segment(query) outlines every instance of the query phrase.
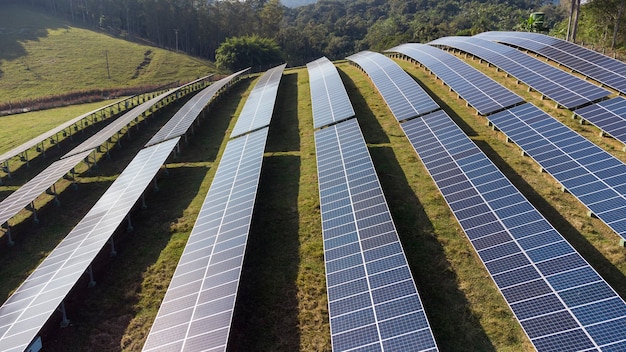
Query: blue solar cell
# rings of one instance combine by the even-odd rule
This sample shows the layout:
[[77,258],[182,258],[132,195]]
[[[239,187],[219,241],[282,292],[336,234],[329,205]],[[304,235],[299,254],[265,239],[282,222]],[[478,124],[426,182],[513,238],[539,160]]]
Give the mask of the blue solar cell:
[[411,313],[409,314],[397,317],[381,322],[381,335],[382,339],[386,339],[423,329],[428,327],[428,323],[422,314]]
[[583,305],[592,302],[607,299],[615,296],[614,292],[604,281],[598,282],[561,291],[561,296],[568,307],[573,307]]
[[572,310],[574,314],[583,325],[589,325],[604,321],[606,321],[626,316],[626,309],[623,305],[622,301],[618,298],[613,298],[608,300],[592,303],[590,305],[574,308]]
[[581,351],[590,349],[596,346],[582,329],[576,329],[557,334],[549,335],[546,337],[541,337],[533,340],[532,342],[539,351],[556,351],[560,352],[575,351]]
[[[511,307],[520,321],[534,317],[552,313],[555,312],[564,310],[565,308],[557,295],[553,294],[546,295],[511,304]],[[544,333],[541,335],[545,335],[548,333]]]
[[368,325],[375,323],[375,318],[374,313],[372,307],[368,307],[368,308],[352,312],[332,318],[331,319],[331,333],[334,335],[348,330],[352,330],[363,326]]
[[561,311],[546,315],[545,315],[522,321],[521,323],[530,338],[534,338],[560,332],[578,328],[579,324],[567,311]]
[[619,319],[613,320],[597,324],[597,325],[588,326],[587,330],[591,336],[597,343],[601,345],[608,344],[624,340],[624,336],[622,332],[626,329],[626,318],[621,318]]
[[572,247],[565,241],[560,241],[541,247],[530,250],[526,250],[528,255],[534,262],[540,262],[548,259],[557,257],[574,252]]
[[527,282],[517,285],[508,288],[502,289],[502,293],[505,298],[509,303],[513,303],[531,298],[548,294],[553,292],[551,288],[545,281],[541,279],[536,280]]

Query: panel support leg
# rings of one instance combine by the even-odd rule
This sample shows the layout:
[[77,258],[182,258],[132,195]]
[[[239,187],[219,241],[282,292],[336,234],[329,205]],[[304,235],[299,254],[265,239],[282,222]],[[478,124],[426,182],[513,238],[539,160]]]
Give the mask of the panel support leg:
[[10,248],[11,247],[15,244],[12,238],[11,228],[8,222],[8,221],[3,224],[2,223],[2,227],[6,229],[7,240],[7,244]]
[[95,287],[96,283],[96,282],[94,279],[93,270],[91,265],[89,265],[87,271],[87,272],[89,276],[89,280],[90,280],[88,284],[88,288],[92,288]]
[[145,199],[145,194],[142,194],[141,198],[142,202],[142,209],[147,209],[147,205]]
[[56,309],[61,312],[62,316],[62,321],[61,319],[60,327],[63,328],[67,327],[70,325],[70,321],[67,317],[66,311],[64,303],[65,302],[61,302],[60,306]]
[[34,204],[34,201],[32,201],[28,207],[31,212],[32,210],[33,216],[33,220],[36,222],[34,223],[39,223],[39,219],[37,215],[37,211]]
[[127,232],[131,232],[135,229],[134,228],[132,225],[130,214],[129,214],[126,216],[128,224],[127,228]]
[[113,257],[117,255],[117,250],[116,252],[115,247],[113,237],[111,237],[109,241],[111,248],[110,256]]

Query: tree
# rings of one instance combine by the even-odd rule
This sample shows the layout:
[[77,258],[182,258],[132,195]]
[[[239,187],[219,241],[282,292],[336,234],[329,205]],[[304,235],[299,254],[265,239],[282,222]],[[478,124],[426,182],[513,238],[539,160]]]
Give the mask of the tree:
[[216,51],[216,66],[220,69],[227,69],[233,71],[248,67],[259,68],[283,62],[281,50],[274,40],[253,35],[254,36],[232,37],[227,39],[219,47]]

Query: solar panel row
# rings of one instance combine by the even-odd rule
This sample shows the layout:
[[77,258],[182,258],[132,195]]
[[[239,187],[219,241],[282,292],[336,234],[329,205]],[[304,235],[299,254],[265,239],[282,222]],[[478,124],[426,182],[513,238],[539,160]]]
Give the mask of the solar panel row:
[[[59,140],[58,135],[65,133],[71,135],[73,131],[73,126],[77,130],[85,124],[90,117],[93,122],[97,113],[100,113],[100,117],[107,115],[102,112],[116,105],[120,104],[123,100],[119,100],[106,106],[81,115],[46,132],[1,155],[0,156],[0,163],[4,164],[8,170],[8,160],[19,155],[24,156],[24,159],[28,160],[27,150],[39,146],[42,150],[45,150],[44,141],[53,140],[56,144]],[[113,116],[112,112],[109,116]],[[135,100],[132,101],[134,104]]]
[[116,119],[93,136],[88,139],[63,156],[62,159],[88,150],[92,150],[106,143],[111,138],[134,121],[136,122],[140,118],[146,116],[146,112],[150,109],[154,109],[155,104],[159,102],[175,92],[177,90],[170,90],[155,97],[137,107],[120,117]]
[[187,133],[187,132],[208,103],[223,89],[228,85],[232,83],[234,79],[250,69],[245,69],[224,78],[212,84],[193,97],[180,109],[176,113],[148,142],[145,146],[149,146],[157,144],[169,139],[181,136]]
[[137,155],[87,214],[48,256],[44,260],[0,308],[0,345],[3,351],[10,352],[24,351],[38,333],[41,328],[56,310],[79,279],[89,267],[94,259],[127,215],[177,144],[178,139],[174,139],[142,150]]
[[616,90],[622,94],[626,94],[626,63],[623,62],[570,42],[538,33],[522,32],[486,32],[476,35],[476,37],[488,40],[500,42],[522,48],[534,52],[580,73]]
[[229,141],[223,155],[215,176],[175,272],[143,349],[145,351],[165,350],[170,351],[226,351],[230,328],[245,251],[261,169],[268,129],[267,127],[244,136]]
[[315,132],[322,223],[332,345],[334,351],[362,350],[375,351],[436,351],[437,347],[409,268],[381,187],[360,129],[356,120],[350,119]]
[[380,60],[381,54],[367,51],[363,51],[346,58],[354,62],[367,72],[375,83],[379,91],[393,114],[398,121],[404,120],[425,114],[439,109],[440,108],[428,94],[421,88],[417,82],[392,61]]
[[616,293],[523,196],[498,169],[442,110],[404,123],[402,127],[490,274],[533,344],[538,351],[616,351],[626,348],[626,304]]
[[[626,145],[626,98],[622,97],[618,97],[607,100],[581,108],[575,110],[574,114],[579,116],[584,120],[588,121],[612,137]],[[624,149],[626,152],[626,147]]]
[[547,114],[532,104],[529,103],[489,116],[490,121],[539,164],[543,169],[549,173],[568,191],[576,197],[599,218],[623,238],[626,238],[626,165],[616,158]]
[[591,83],[570,74],[508,46],[473,37],[444,37],[431,42],[428,44],[454,48],[471,54],[487,61],[505,71],[539,92],[553,100],[559,105],[569,109],[573,109],[589,103],[597,101],[609,96],[610,92]]
[[246,103],[241,112],[230,137],[233,138],[264,127],[269,126],[273,111],[282,74],[287,64],[283,64],[267,71],[259,80],[248,97]]
[[52,164],[16,191],[11,194],[0,203],[0,224],[5,224],[20,211],[33,202],[38,196],[51,187],[62,177],[69,172],[86,157],[92,151],[85,151],[85,152],[77,154],[65,159],[63,159]]
[[501,85],[456,57],[440,49],[428,45],[413,43],[407,43],[388,50],[386,52],[397,52],[407,56],[425,66],[462,98],[468,102],[481,115],[486,115],[518,104],[524,101],[521,97]]
[[324,57],[307,64],[311,96],[314,125],[315,129],[353,117],[355,113],[344,86],[337,70],[330,60]]

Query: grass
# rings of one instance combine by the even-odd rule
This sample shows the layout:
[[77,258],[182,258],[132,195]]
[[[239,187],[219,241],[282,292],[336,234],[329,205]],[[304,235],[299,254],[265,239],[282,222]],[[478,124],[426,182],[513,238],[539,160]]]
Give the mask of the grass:
[[[232,351],[330,351],[330,341],[310,96],[306,68],[285,71],[268,140],[229,344]],[[443,351],[529,351],[533,349],[406,137],[365,73],[346,63],[339,63],[338,67],[355,109],[439,347]],[[86,281],[79,283],[66,302],[72,326],[59,330],[56,316],[44,331],[44,343],[48,351],[140,351],[208,189],[237,116],[255,82],[249,79],[233,87],[208,113],[179,156],[168,165],[169,175],[159,177],[160,192],[148,192],[148,209],[133,211],[134,232],[127,234],[121,231],[116,234],[117,257],[100,256],[96,263],[96,288],[86,289]],[[556,182],[529,158],[522,156],[518,147],[487,126],[485,118],[479,116],[426,71],[404,61],[396,61],[426,88],[470,137],[623,298],[626,294],[626,259],[615,234],[597,219],[586,216],[585,208],[569,194],[561,192]],[[14,227],[18,236],[15,248],[0,247],[0,296],[7,297],[83,216],[140,147],[174,113],[174,106],[133,135],[132,142],[125,142],[123,151],[115,150],[113,158],[102,162],[97,173],[83,176],[78,193],[69,189],[61,192],[62,208],[44,202],[39,226],[25,216]],[[623,160],[625,156],[611,139],[599,137],[597,128],[572,120],[567,111],[554,109],[554,105],[490,68],[472,61],[471,63]],[[19,186],[0,186],[0,197]],[[15,143],[28,137],[25,131]]]
[[0,118],[0,122],[3,130],[3,137],[0,141],[0,154],[8,151],[18,146],[32,138],[48,131],[69,120],[86,113],[107,105],[113,101],[102,101],[93,103],[70,106],[62,108],[39,111],[5,116]]
[[12,5],[2,4],[0,14],[0,49],[0,103],[4,103],[92,89],[163,84],[180,81],[189,81],[215,71],[214,63],[161,49],[130,42],[112,37],[106,34],[78,27],[66,21],[46,15],[32,9],[26,5]]

